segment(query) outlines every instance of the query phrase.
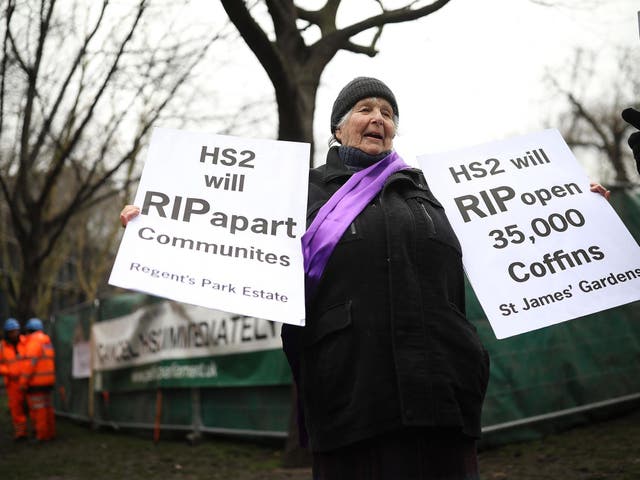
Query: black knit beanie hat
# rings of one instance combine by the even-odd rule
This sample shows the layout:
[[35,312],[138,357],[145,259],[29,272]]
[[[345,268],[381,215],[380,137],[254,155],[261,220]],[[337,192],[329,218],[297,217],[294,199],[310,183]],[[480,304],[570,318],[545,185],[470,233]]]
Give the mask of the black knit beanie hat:
[[369,77],[357,77],[348,83],[340,92],[334,102],[331,114],[331,133],[334,134],[338,123],[347,112],[359,101],[365,98],[374,97],[379,97],[388,101],[392,105],[394,116],[399,116],[398,106],[393,92],[381,81],[375,78]]

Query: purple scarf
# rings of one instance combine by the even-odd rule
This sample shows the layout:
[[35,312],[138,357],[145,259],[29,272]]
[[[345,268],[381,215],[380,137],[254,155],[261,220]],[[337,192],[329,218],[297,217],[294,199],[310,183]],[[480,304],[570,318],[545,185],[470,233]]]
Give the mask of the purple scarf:
[[305,275],[307,280],[307,299],[310,299],[320,279],[335,246],[343,234],[356,217],[381,190],[387,178],[398,170],[410,168],[394,150],[380,161],[352,175],[347,182],[334,193],[318,212],[314,220],[302,237]]

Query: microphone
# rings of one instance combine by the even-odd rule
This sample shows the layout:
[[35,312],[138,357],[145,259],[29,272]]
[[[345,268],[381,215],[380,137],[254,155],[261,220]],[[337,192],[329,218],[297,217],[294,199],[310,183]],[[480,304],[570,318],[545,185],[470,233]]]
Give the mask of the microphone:
[[[632,149],[634,158],[636,162],[636,168],[640,174],[640,131],[636,131],[629,136],[628,141],[628,145]],[[632,108],[625,108],[622,113],[622,117],[627,123],[640,130],[640,112]]]
[[628,123],[636,128],[640,130],[640,112],[632,108],[627,108],[622,111],[622,118]]

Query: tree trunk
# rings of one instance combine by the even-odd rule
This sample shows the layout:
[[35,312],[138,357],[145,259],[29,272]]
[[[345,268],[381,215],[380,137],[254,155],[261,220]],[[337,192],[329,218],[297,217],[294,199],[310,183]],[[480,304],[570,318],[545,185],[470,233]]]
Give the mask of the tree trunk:
[[314,78],[306,78],[298,80],[292,79],[284,84],[285,82],[278,84],[275,89],[276,99],[279,106],[278,111],[279,125],[278,140],[305,142],[311,144],[310,155],[310,167],[312,163],[314,147],[313,140],[313,127],[316,95],[319,81],[319,77]]
[[35,303],[34,299],[37,294],[37,288],[40,281],[41,269],[41,264],[29,262],[25,259],[23,270],[20,280],[19,286],[19,290],[16,301],[16,307],[15,311],[18,320],[23,324],[30,318],[36,316],[33,307]]

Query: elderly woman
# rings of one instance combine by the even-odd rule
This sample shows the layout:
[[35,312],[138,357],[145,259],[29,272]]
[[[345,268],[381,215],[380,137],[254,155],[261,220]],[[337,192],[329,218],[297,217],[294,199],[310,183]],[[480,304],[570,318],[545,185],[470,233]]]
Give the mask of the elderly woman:
[[358,77],[346,85],[335,100],[331,115],[331,132],[338,145],[329,149],[326,164],[311,171],[308,202],[308,220],[312,221],[303,239],[307,276],[307,313],[306,328],[283,325],[283,344],[296,378],[305,427],[314,459],[314,479],[390,479],[421,478],[472,479],[478,477],[475,443],[480,434],[481,408],[489,376],[489,360],[472,324],[465,317],[465,292],[461,248],[439,202],[430,191],[420,170],[409,168],[393,150],[399,111],[395,96],[383,82],[374,78]]

